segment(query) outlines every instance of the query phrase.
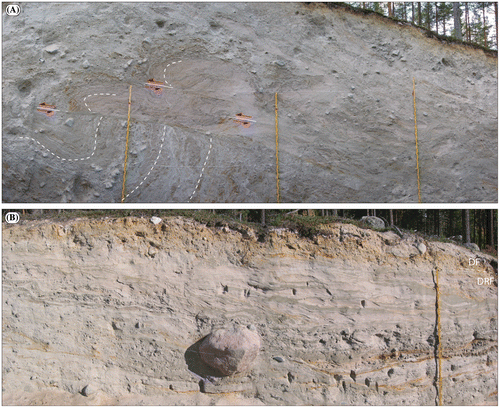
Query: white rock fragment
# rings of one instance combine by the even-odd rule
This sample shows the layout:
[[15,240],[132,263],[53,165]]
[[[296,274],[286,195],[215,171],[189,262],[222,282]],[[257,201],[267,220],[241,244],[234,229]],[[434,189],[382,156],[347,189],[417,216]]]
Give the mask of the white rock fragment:
[[155,225],[157,225],[162,222],[162,219],[158,217],[154,216],[149,220]]
[[423,243],[419,243],[417,246],[417,248],[422,255],[425,254],[425,253],[427,249],[425,244]]
[[46,47],[45,47],[44,51],[50,54],[56,54],[59,50],[59,48],[57,44],[52,44]]

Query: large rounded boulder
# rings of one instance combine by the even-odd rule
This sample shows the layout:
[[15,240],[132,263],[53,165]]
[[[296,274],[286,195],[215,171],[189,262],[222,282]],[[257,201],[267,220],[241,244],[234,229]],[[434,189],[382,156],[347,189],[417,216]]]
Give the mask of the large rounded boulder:
[[258,354],[260,347],[260,338],[255,330],[251,330],[243,326],[235,326],[228,329],[218,329],[209,334],[204,340],[200,346],[199,350],[201,359],[210,366],[217,369],[224,375],[230,375],[235,373],[247,371],[251,366]]

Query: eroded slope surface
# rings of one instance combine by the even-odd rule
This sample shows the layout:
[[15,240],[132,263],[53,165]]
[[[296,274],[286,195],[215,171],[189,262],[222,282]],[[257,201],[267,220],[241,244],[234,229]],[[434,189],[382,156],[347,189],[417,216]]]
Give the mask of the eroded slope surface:
[[[297,3],[189,3],[185,4],[111,3],[27,3],[19,17],[3,16],[3,200],[9,202],[116,202],[121,201],[129,86],[132,90],[129,156],[126,187],[127,202],[276,202],[275,93],[278,93],[280,185],[282,202],[414,202],[418,199],[416,167],[412,82],[415,77],[422,197],[425,202],[497,202],[497,59],[479,50],[433,40],[417,29],[374,16],[364,16]],[[144,89],[144,82],[152,78],[170,85],[159,98]],[[40,102],[55,104],[60,111],[51,120],[35,111]],[[232,121],[239,112],[256,120],[247,129]]]
[[[215,404],[346,404],[433,405],[436,401],[436,294],[433,275],[438,269],[441,299],[443,390],[444,404],[495,404],[497,400],[497,285],[477,286],[477,279],[496,276],[487,256],[451,244],[425,242],[426,253],[416,247],[422,239],[409,236],[403,239],[391,232],[376,232],[347,224],[331,224],[316,239],[306,239],[289,230],[277,229],[258,239],[251,228],[210,228],[186,219],[170,218],[155,226],[146,219],[77,220],[65,223],[39,222],[3,227],[3,404]],[[263,341],[256,363],[249,372],[222,378],[201,363],[196,346],[212,329],[236,322],[254,326]],[[469,258],[481,258],[480,266],[469,267]]]

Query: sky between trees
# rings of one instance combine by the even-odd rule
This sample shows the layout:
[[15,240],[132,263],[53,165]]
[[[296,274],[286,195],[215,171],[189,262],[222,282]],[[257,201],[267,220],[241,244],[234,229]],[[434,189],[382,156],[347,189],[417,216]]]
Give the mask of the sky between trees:
[[[463,41],[477,44],[492,49],[498,49],[497,31],[498,23],[498,2],[350,2],[351,6],[365,9],[369,9],[387,16],[414,23],[438,34],[456,38]],[[460,32],[455,32],[455,25],[460,26]]]

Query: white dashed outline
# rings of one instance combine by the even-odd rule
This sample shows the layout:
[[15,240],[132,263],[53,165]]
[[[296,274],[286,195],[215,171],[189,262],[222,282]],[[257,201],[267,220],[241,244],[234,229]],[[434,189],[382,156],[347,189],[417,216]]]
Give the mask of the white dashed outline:
[[191,200],[195,194],[198,188],[204,173],[206,164],[207,164],[212,148],[212,137],[210,137],[210,146],[206,157],[199,177],[195,187],[192,194],[191,195],[188,200],[188,203],[192,201]]
[[24,139],[31,140],[35,142],[48,152],[53,156],[61,160],[62,161],[74,162],[79,161],[89,160],[95,154],[97,145],[97,136],[100,124],[103,117],[101,116],[98,123],[95,131],[94,140],[94,146],[92,152],[89,156],[83,158],[69,159],[61,157],[50,150],[37,140],[31,137],[20,137],[20,139]]
[[[20,137],[20,139],[25,139],[34,141],[53,156],[63,161],[74,162],[88,160],[95,154],[97,145],[97,135],[103,116],[101,116],[97,125],[94,136],[94,147],[91,154],[87,157],[75,159],[69,159],[63,158],[51,151],[37,140],[31,137]],[[154,162],[147,174],[139,184],[135,186],[133,190],[124,197],[127,198],[132,194],[139,189],[150,175],[158,161],[162,151],[165,138],[167,125],[164,125],[163,133],[159,150]],[[198,189],[202,179],[208,161],[210,156],[213,145],[212,137],[210,137],[210,146],[201,171],[195,187],[187,202],[190,202]],[[114,93],[97,93],[93,94],[89,94],[82,99],[89,112],[94,113],[87,103],[87,98],[94,96],[118,96]],[[166,78],[166,71],[168,67],[182,62],[182,60],[175,61],[167,65],[163,72],[164,81],[166,85],[171,86]]]
[[157,156],[152,166],[147,174],[139,184],[129,193],[124,197],[127,198],[139,188],[146,180],[153,170],[156,165],[161,153],[163,146],[165,138],[166,130],[167,126],[165,124],[164,126],[163,135],[162,135],[160,148]]

